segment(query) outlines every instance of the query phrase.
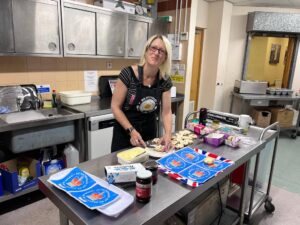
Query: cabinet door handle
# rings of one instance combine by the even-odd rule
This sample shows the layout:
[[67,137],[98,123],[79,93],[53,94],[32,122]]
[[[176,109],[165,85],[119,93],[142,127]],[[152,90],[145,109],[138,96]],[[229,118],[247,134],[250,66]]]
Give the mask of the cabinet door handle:
[[133,54],[134,53],[134,49],[133,48],[129,48],[129,54]]
[[68,46],[68,50],[73,51],[75,50],[75,44],[73,43],[69,43]]
[[51,41],[48,45],[49,50],[54,51],[58,48],[57,47],[56,43],[52,42]]

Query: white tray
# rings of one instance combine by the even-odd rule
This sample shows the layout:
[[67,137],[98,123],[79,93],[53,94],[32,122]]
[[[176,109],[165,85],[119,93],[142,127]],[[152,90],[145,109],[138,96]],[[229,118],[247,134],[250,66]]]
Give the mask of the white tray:
[[[111,184],[109,184],[105,181],[100,178],[93,175],[87,172],[84,172],[87,174],[93,179],[100,185],[111,190],[112,191],[118,194],[119,194],[119,199],[113,203],[105,207],[95,209],[102,213],[108,216],[114,217],[118,217],[120,214],[122,212],[129,206],[133,203],[134,199],[134,197],[128,193],[121,189]],[[57,180],[61,179],[69,173],[73,168],[69,168],[62,171],[52,175],[49,177],[48,182],[52,184],[50,180]]]

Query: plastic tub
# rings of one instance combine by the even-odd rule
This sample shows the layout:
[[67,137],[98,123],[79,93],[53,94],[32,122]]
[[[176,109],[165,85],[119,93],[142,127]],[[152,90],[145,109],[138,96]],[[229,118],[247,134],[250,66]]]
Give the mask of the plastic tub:
[[64,91],[66,92],[61,92],[59,93],[61,97],[61,101],[66,104],[69,105],[73,105],[86,104],[91,102],[91,95],[93,95],[89,92],[81,91]]

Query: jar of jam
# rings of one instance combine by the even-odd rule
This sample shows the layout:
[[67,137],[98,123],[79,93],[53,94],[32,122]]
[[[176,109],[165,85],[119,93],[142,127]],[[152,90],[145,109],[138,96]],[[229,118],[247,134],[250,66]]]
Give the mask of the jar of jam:
[[154,186],[157,182],[158,174],[158,165],[156,161],[152,160],[147,160],[149,161],[146,161],[144,165],[147,171],[148,170],[152,172],[152,183]]
[[140,202],[146,203],[150,201],[151,196],[152,178],[152,173],[148,170],[141,170],[137,172],[136,179],[136,200]]

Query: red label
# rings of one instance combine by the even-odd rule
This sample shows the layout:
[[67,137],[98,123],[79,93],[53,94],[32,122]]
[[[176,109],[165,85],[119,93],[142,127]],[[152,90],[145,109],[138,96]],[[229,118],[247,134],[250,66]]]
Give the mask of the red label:
[[142,184],[136,183],[136,196],[140,198],[147,198],[151,197],[151,184]]

